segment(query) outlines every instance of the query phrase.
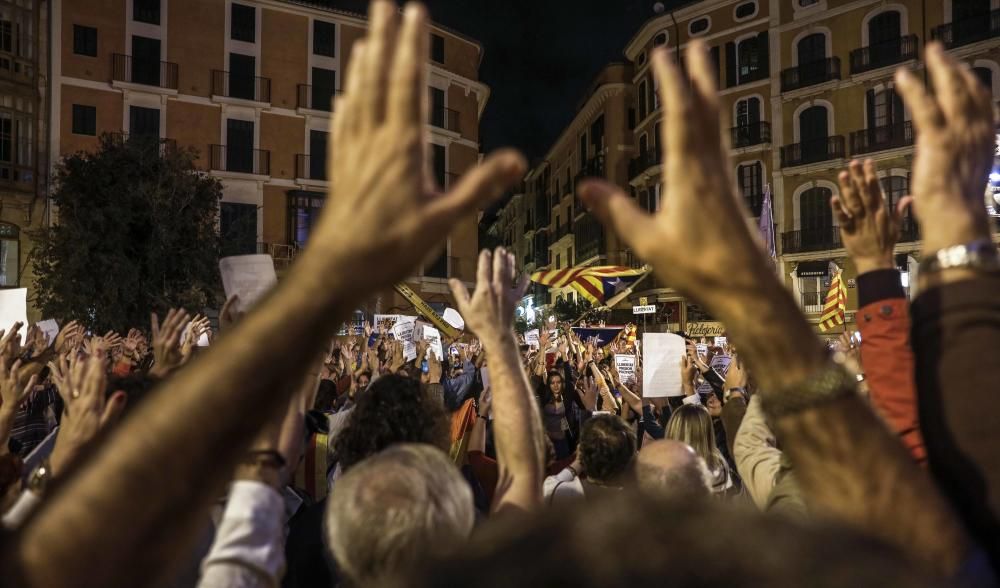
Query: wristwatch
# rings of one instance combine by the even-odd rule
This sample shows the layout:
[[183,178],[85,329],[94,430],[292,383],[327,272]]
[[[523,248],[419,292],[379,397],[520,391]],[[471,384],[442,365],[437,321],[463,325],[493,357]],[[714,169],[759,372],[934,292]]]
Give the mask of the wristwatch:
[[35,468],[30,475],[27,482],[28,489],[39,496],[43,495],[48,484],[52,477],[52,470],[47,458]]
[[924,258],[919,265],[919,272],[936,272],[948,269],[960,268],[986,272],[995,272],[1000,271],[1000,256],[994,243],[987,239],[980,239],[966,244],[953,246],[942,249]]

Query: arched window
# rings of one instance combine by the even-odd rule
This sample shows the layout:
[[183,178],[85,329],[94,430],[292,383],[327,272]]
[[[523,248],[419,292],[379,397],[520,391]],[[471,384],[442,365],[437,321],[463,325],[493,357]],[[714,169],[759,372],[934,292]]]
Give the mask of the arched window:
[[761,143],[761,100],[757,97],[750,97],[738,101],[736,105],[735,116],[734,148],[740,148]]
[[801,242],[804,250],[817,250],[817,248],[830,248],[833,243],[833,218],[829,202],[833,192],[829,188],[821,187],[814,187],[804,191],[800,196],[800,218]]
[[[908,176],[897,175],[893,175],[882,178],[880,182],[886,197],[886,201],[890,209],[895,209],[901,199],[910,193],[910,182]],[[911,210],[909,207],[903,215],[902,224],[902,241],[913,240],[917,238],[915,221],[912,218]]]
[[821,161],[825,159],[828,148],[828,109],[824,106],[816,105],[803,110],[799,116],[800,139],[802,162],[808,162]]
[[666,44],[667,40],[667,36],[666,32],[661,32],[654,37],[653,42],[653,46],[660,46]]
[[804,37],[798,41],[797,50],[798,64],[801,65],[812,63],[826,59],[826,37],[824,33],[814,33]]
[[751,164],[743,165],[739,165],[737,169],[738,184],[741,192],[745,200],[753,215],[757,218],[761,214],[763,190],[762,173],[762,165],[759,161]]
[[991,0],[952,0],[952,19],[951,17],[953,39],[960,44],[965,44],[970,41],[976,41],[990,37],[991,21]]
[[991,68],[979,66],[973,68],[973,72],[980,81],[992,96],[993,92],[993,72]]

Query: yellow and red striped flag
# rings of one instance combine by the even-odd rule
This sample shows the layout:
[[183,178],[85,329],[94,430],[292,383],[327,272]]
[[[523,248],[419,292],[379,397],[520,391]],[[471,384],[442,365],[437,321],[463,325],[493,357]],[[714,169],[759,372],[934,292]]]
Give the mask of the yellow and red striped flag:
[[831,281],[830,288],[826,297],[819,325],[820,331],[825,332],[839,325],[844,325],[846,318],[847,289],[842,274],[842,270],[838,270]]
[[595,306],[600,305],[617,294],[624,291],[646,273],[646,270],[617,266],[584,266],[554,270],[548,270],[536,272],[531,276],[531,281],[555,288],[570,286]]

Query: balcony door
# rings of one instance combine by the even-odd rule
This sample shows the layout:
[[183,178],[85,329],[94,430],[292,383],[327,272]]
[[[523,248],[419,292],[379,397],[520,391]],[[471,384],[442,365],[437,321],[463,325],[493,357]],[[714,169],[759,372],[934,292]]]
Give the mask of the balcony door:
[[829,133],[828,132],[828,110],[822,106],[812,106],[801,113],[799,117],[800,127],[800,144],[802,160],[805,163],[824,160],[826,158]]
[[221,202],[220,207],[220,224],[222,252],[222,256],[256,254],[257,232],[257,220],[258,210],[256,205],[230,202]]
[[971,41],[988,38],[990,33],[991,21],[990,15],[991,9],[991,0],[952,0],[952,15],[953,37],[956,42]]
[[250,100],[256,100],[255,89],[256,82],[255,57],[253,56],[231,53],[229,57],[229,97]]
[[735,125],[737,128],[736,146],[739,147],[753,145],[760,143],[761,101],[756,96],[738,101],[736,108],[736,118]]
[[869,89],[866,94],[866,114],[868,141],[870,147],[890,144],[894,141],[904,139],[905,132],[904,125],[904,107],[900,96],[891,88],[878,92]]
[[250,121],[228,119],[227,127],[226,170],[233,172],[253,173],[254,123]]
[[893,63],[899,60],[901,53],[901,44],[900,39],[902,35],[900,13],[896,11],[885,11],[873,17],[868,24],[868,31],[870,58],[872,64],[887,63]]
[[160,58],[161,44],[160,40],[133,35],[132,40],[132,83],[156,86],[160,86]]
[[815,187],[807,190],[800,195],[800,216],[801,244],[804,251],[827,249],[832,247],[833,218],[829,202],[832,196],[832,192],[829,188]]
[[826,59],[826,36],[822,33],[814,33],[801,38],[797,45],[797,51],[798,63],[800,67],[804,65],[820,61]]

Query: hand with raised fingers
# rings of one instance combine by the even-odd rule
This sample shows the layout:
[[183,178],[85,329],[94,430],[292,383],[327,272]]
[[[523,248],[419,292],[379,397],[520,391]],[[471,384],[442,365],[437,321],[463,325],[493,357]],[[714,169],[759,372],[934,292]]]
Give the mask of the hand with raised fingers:
[[694,381],[698,374],[698,370],[694,362],[686,355],[682,355],[680,364],[682,388],[685,394],[689,396],[695,393]]
[[183,359],[182,363],[186,363],[192,355],[195,347],[197,347],[198,342],[203,335],[209,335],[211,332],[210,319],[199,314],[194,317],[186,326],[183,332],[182,340],[181,353]]
[[16,360],[9,370],[5,364],[0,363],[0,403],[0,443],[0,454],[7,453],[7,444],[11,430],[11,426],[19,406],[34,388],[38,380],[37,374],[32,376],[25,382],[21,382],[22,373],[21,368],[21,360]]
[[74,320],[64,325],[57,335],[53,344],[55,352],[61,355],[76,349],[82,344],[85,332],[84,327]]
[[154,359],[154,364],[150,371],[154,376],[164,377],[182,365],[185,359],[181,349],[181,335],[190,318],[189,314],[184,310],[171,308],[161,324],[158,317],[154,312],[151,316],[152,330],[152,343]]
[[37,324],[33,324],[28,330],[25,339],[24,348],[32,359],[40,356],[45,352],[49,345],[49,341],[44,332]]
[[503,248],[498,248],[493,252],[484,249],[479,255],[476,287],[471,296],[463,283],[453,278],[448,283],[467,327],[481,339],[488,342],[497,342],[509,337],[513,340],[513,319],[516,306],[523,296],[528,284],[527,278],[522,276],[519,282],[515,283],[515,267],[514,256]]
[[0,359],[7,367],[11,366],[14,362],[22,353],[20,329],[24,326],[22,322],[15,322],[11,329],[6,331],[0,330]]
[[901,68],[896,75],[896,88],[911,114],[916,136],[916,152],[912,172],[913,211],[920,224],[924,254],[929,254],[948,247],[990,238],[989,222],[984,202],[984,194],[994,155],[995,127],[992,95],[978,80],[972,70],[947,53],[939,42],[927,44],[925,52],[926,69],[935,90],[929,93],[913,72]]
[[679,68],[661,47],[650,54],[651,67],[657,80],[664,114],[662,127],[664,192],[662,209],[654,215],[648,214],[621,188],[603,180],[587,180],[578,187],[579,196],[600,221],[614,230],[638,256],[652,265],[655,272],[666,283],[712,307],[726,303],[727,294],[734,289],[755,286],[762,275],[773,274],[749,228],[746,209],[737,194],[731,171],[727,146],[720,131],[719,99],[715,82],[717,77],[704,43],[700,40],[691,43],[686,53],[688,70],[692,81],[689,88]]
[[[522,178],[527,166],[522,156],[513,151],[502,151],[489,156],[445,192],[434,183],[427,145],[428,101],[429,23],[425,8],[415,3],[406,4],[401,16],[396,3],[388,0],[374,0],[370,5],[367,35],[353,46],[344,79],[346,87],[339,97],[330,126],[333,148],[329,149],[328,165],[331,181],[330,196],[303,254],[312,268],[331,268],[344,275],[356,275],[350,290],[364,293],[399,282],[441,245],[453,224],[500,197],[508,187]],[[373,266],[371,259],[383,260]]]
[[877,169],[873,160],[869,159],[863,162],[852,160],[847,169],[839,174],[840,194],[831,198],[830,204],[837,222],[845,249],[854,261],[859,275],[873,270],[894,268],[893,249],[900,236],[903,215],[913,198],[904,197],[894,206],[887,202],[877,175]]
[[432,352],[427,354],[428,370],[428,383],[433,384],[437,384],[441,383],[442,371],[442,364],[435,353]]
[[58,475],[94,438],[102,430],[117,420],[125,406],[126,394],[119,390],[107,398],[106,393],[107,377],[104,362],[95,357],[83,358],[74,355],[68,359],[64,356],[49,364],[52,379],[64,403],[63,415],[50,461],[54,475]]

